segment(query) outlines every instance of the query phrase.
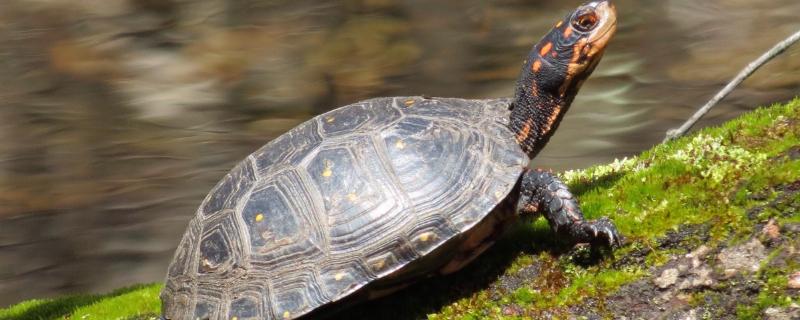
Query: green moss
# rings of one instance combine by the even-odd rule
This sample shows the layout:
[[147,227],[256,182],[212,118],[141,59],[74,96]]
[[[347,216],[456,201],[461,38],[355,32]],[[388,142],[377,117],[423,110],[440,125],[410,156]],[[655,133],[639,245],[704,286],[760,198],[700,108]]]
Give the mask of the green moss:
[[117,290],[108,294],[100,295],[75,295],[55,299],[29,300],[5,309],[0,309],[0,319],[6,320],[17,319],[35,320],[56,319],[125,319],[137,317],[139,319],[149,319],[146,315],[160,312],[160,301],[158,297],[161,288],[160,284],[134,286]]
[[[800,145],[800,99],[785,104],[758,109],[735,120],[656,147],[637,156],[582,170],[564,172],[562,176],[580,200],[587,218],[609,216],[628,239],[628,245],[615,251],[604,259],[591,259],[593,254],[559,245],[543,219],[517,227],[475,263],[448,280],[432,279],[427,284],[435,296],[424,296],[414,292],[393,294],[391,303],[376,303],[361,307],[361,312],[378,318],[382,314],[396,315],[409,309],[419,310],[406,315],[416,319],[423,312],[431,319],[508,319],[544,317],[569,318],[569,308],[590,301],[601,301],[622,286],[648,275],[646,270],[702,244],[713,247],[723,243],[736,243],[753,235],[755,225],[774,217],[780,222],[800,222],[800,193],[788,194],[786,186],[800,183],[800,160],[789,154]],[[0,311],[0,319],[104,318],[146,317],[158,311],[158,285],[125,289],[105,296],[75,296],[52,300],[28,301]],[[738,306],[736,313],[739,318],[759,318],[766,307],[788,305],[793,300],[784,291],[788,273],[800,267],[793,261],[776,268],[770,263],[778,253],[772,252],[757,277],[763,284],[754,302]],[[719,298],[715,295],[698,292],[691,295],[693,305]],[[682,234],[679,245],[667,246],[659,245],[666,236]],[[703,235],[681,232],[686,226],[704,226]],[[497,278],[521,277],[513,285],[499,284]],[[368,308],[393,309],[385,312]],[[534,276],[523,271],[537,270]]]
[[539,293],[535,292],[528,288],[523,287],[518,289],[514,293],[514,299],[517,304],[522,305],[527,305],[534,301],[538,294]]

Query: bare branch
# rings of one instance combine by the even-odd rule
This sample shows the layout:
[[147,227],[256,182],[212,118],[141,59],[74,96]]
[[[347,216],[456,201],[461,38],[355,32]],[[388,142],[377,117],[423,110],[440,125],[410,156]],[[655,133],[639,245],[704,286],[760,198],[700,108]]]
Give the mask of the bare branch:
[[757,59],[749,64],[724,88],[720,91],[709,101],[702,107],[689,119],[678,128],[668,130],[664,142],[674,139],[683,135],[701,118],[713,107],[724,98],[742,82],[763,65],[775,57],[800,40],[800,31],[798,31],[776,45]]

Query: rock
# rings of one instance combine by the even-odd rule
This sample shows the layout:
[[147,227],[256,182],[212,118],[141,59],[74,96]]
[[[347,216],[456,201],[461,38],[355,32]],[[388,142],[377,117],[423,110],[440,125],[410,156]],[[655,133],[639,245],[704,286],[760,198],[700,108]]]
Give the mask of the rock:
[[796,271],[798,272],[795,272],[789,276],[789,280],[787,284],[787,287],[791,289],[800,289],[800,271]]
[[518,316],[522,314],[522,310],[518,307],[514,305],[510,305],[512,306],[507,306],[502,309],[502,311],[503,315],[508,316]]
[[706,287],[711,286],[714,282],[713,278],[711,277],[713,270],[709,267],[705,265],[704,266],[692,269],[692,273],[694,276],[691,283],[691,288]]
[[717,257],[721,267],[725,270],[726,277],[729,277],[741,272],[754,272],[758,271],[762,260],[766,257],[765,248],[758,239],[753,238],[748,242],[744,244],[724,249],[719,253]]
[[696,320],[701,319],[698,317],[698,313],[697,309],[693,309],[678,316],[678,319],[685,320]]
[[770,219],[766,225],[762,228],[762,234],[766,236],[770,239],[775,240],[779,239],[781,234],[780,232],[780,228],[777,224],[775,219]]
[[794,304],[786,308],[782,308],[772,307],[768,308],[764,311],[765,319],[768,320],[787,320],[800,319],[800,306]]
[[[693,251],[687,254],[683,257],[671,263],[661,271],[660,275],[651,281],[659,288],[664,290],[678,283],[676,290],[685,290],[711,286],[714,282],[713,271],[711,267],[700,259],[704,257],[712,250],[706,246],[702,245]],[[670,290],[660,296],[661,300],[666,301],[671,299],[675,293]]]
[[660,288],[664,289],[669,287],[673,285],[677,282],[680,271],[675,268],[671,268],[663,270],[660,277],[654,279],[653,282]]
[[701,246],[686,255],[687,258],[695,258],[699,259],[704,257],[710,252],[711,248],[710,248],[705,245],[701,245]]

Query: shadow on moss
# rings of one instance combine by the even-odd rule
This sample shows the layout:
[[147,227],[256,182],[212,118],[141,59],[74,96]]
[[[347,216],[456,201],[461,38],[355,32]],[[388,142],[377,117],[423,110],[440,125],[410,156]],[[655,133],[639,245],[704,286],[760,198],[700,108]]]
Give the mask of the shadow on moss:
[[570,190],[577,198],[584,194],[590,191],[595,190],[607,189],[611,187],[616,184],[618,180],[625,176],[626,172],[612,172],[595,178],[594,176],[592,180],[583,179],[575,183],[570,185]]
[[[538,261],[540,254],[545,253],[550,256],[562,256],[572,251],[572,245],[558,240],[542,218],[538,223],[522,222],[512,228],[491,248],[463,269],[451,275],[437,276],[422,280],[386,297],[354,305],[330,315],[326,319],[338,319],[346,314],[348,319],[424,319],[429,314],[440,312],[444,306],[451,305],[462,299],[471,297],[482,291],[486,294],[479,299],[485,300],[498,300],[526,284],[514,283],[537,277],[526,276],[522,277],[506,277],[506,275],[515,273],[514,261],[519,261],[521,256],[529,256],[533,261],[526,261],[524,268],[531,269],[524,272],[538,274],[542,262]],[[502,278],[507,281],[497,281]],[[309,319],[319,319],[314,317]]]

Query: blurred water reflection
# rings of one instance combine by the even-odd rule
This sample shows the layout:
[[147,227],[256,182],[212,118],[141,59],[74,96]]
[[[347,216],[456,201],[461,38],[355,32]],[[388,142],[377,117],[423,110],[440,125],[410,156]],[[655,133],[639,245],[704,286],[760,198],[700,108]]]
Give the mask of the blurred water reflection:
[[[0,305],[68,292],[103,291],[137,282],[160,281],[186,223],[209,188],[240,159],[264,143],[311,116],[337,106],[375,96],[424,94],[436,96],[494,97],[509,96],[526,48],[578,1],[376,0],[321,1],[317,0],[5,0],[0,3],[0,263]],[[689,116],[744,65],[800,26],[800,2],[793,0],[752,1],[748,0],[617,0],[621,21],[619,33],[600,67],[585,87],[548,148],[535,161],[536,166],[560,169],[582,167],[633,154],[660,141],[665,131]],[[800,92],[800,49],[794,48],[765,67],[713,112],[702,125],[720,122],[756,105],[785,100]]]

